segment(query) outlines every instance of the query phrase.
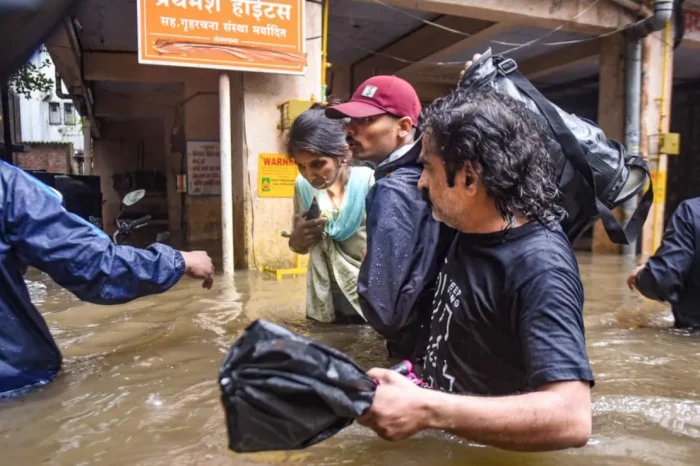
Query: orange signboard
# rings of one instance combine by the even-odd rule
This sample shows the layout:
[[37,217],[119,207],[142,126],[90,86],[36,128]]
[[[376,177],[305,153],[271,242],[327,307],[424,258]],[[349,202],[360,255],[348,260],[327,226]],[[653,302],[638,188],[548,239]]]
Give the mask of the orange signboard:
[[304,27],[304,0],[137,0],[138,20],[139,62],[146,64],[225,69],[292,74],[303,74],[306,66]]

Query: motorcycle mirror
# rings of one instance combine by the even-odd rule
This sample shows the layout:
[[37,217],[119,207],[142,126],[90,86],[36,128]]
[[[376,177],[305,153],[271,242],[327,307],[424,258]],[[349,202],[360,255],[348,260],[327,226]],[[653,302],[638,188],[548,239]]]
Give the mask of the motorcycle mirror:
[[137,203],[142,200],[145,195],[145,189],[139,189],[141,190],[136,190],[129,193],[123,198],[123,204],[128,207],[133,205]]

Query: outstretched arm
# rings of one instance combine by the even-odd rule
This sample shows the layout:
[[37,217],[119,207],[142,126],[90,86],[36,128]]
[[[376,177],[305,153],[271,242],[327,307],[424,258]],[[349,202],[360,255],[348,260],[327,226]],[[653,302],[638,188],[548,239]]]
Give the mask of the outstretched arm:
[[21,170],[4,164],[2,168],[2,183],[6,201],[2,217],[4,233],[14,252],[27,264],[46,272],[60,285],[66,288],[82,300],[102,304],[113,304],[126,302],[136,298],[165,291],[177,283],[185,272],[203,280],[206,287],[211,287],[213,268],[206,253],[181,253],[163,244],[155,244],[147,249],[139,249],[127,246],[115,246],[107,235],[96,227],[64,209],[56,195],[43,184]]
[[647,262],[645,266],[638,268],[628,280],[628,285],[648,298],[660,301],[675,302],[684,289],[689,274],[695,259],[696,248],[695,239],[695,230],[692,219],[693,213],[687,203],[682,203],[673,214],[670,220],[659,249]]

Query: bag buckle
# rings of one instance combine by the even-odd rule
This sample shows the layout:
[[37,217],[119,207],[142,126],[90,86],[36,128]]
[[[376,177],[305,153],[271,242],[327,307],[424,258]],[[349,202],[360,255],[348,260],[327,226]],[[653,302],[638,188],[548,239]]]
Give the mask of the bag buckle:
[[517,70],[518,66],[516,62],[513,59],[509,58],[498,62],[497,67],[502,74],[506,76],[513,72],[513,71]]

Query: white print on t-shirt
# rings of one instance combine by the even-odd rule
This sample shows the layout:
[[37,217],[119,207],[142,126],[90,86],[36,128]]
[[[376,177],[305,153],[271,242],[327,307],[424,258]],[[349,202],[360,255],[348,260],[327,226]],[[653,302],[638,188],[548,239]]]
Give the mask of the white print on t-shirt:
[[[444,272],[440,272],[438,279],[438,284],[435,299],[433,304],[432,321],[431,327],[439,326],[439,333],[431,332],[431,336],[428,342],[426,363],[431,365],[436,369],[441,368],[440,372],[449,384],[448,391],[453,391],[455,378],[448,373],[448,366],[447,361],[443,358],[439,358],[439,350],[442,344],[449,340],[450,330],[453,314],[453,309],[458,308],[459,304],[459,296],[463,293],[454,281],[448,278]],[[428,376],[428,383],[432,386],[436,386],[432,376]]]

